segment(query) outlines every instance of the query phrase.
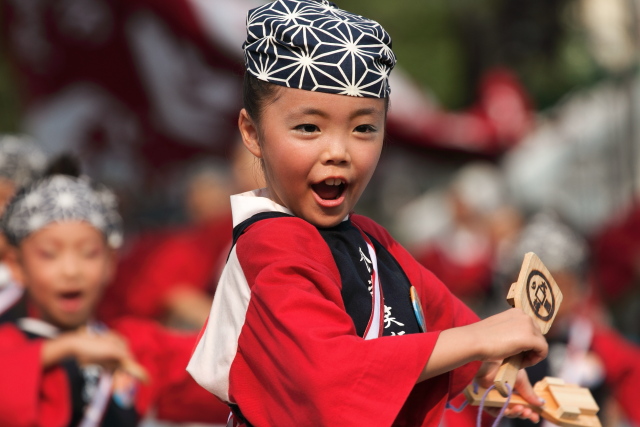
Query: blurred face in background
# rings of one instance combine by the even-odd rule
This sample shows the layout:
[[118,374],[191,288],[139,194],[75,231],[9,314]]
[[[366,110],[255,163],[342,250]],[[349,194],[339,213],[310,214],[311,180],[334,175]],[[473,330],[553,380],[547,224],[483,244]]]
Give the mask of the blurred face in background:
[[88,223],[80,221],[69,221],[52,223],[41,229],[32,233],[21,242],[16,257],[17,263],[22,271],[24,283],[33,310],[38,317],[64,330],[70,330],[85,325],[92,316],[95,308],[112,273],[114,258],[114,252],[108,247],[103,233]]
[[229,203],[230,189],[228,183],[211,174],[201,174],[189,182],[185,199],[186,209],[190,219],[194,223],[204,223],[212,219],[216,218],[230,210],[230,201]]

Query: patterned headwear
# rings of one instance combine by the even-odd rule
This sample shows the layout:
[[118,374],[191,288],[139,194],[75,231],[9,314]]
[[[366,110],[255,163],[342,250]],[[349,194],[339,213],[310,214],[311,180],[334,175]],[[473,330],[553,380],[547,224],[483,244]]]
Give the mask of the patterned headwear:
[[42,174],[46,165],[46,157],[43,151],[37,143],[29,137],[22,135],[0,135],[0,178],[4,178],[14,182],[17,187],[21,187],[27,184]]
[[247,71],[260,80],[288,87],[335,94],[380,98],[389,97],[388,77],[397,60],[391,49],[391,38],[381,25],[376,22],[340,9],[326,0],[278,0],[249,11],[247,19],[247,39],[243,46]]
[[551,272],[562,271],[568,271],[578,274],[582,273],[587,264],[588,252],[588,245],[584,238],[575,232],[561,221],[554,213],[537,213],[529,222],[523,230],[512,253],[513,257],[511,261],[514,267],[519,266],[525,253],[534,252]]
[[11,200],[2,218],[2,228],[9,241],[16,246],[25,238],[32,233],[54,222],[71,221],[86,221],[98,229],[105,235],[108,245],[114,248],[120,247],[123,239],[121,219],[117,211],[117,204],[115,196],[104,186],[92,183],[86,178],[79,178],[63,175],[55,175],[35,182],[31,185],[24,188]]

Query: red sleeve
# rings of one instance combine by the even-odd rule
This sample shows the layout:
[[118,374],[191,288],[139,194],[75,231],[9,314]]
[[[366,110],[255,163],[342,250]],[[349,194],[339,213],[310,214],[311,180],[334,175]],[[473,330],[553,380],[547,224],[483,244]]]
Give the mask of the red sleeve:
[[[276,220],[263,220],[253,225],[237,242],[236,251],[242,269],[251,288],[251,298],[247,307],[246,318],[238,342],[237,354],[231,367],[229,396],[253,425],[350,425],[391,426],[406,402],[436,343],[443,322],[433,322],[431,332],[366,340],[357,336],[353,323],[342,302],[340,276],[328,246],[313,226],[297,218],[280,218]],[[432,421],[440,418],[449,394],[448,374],[419,385],[423,391],[419,415],[433,414]],[[453,311],[442,307],[437,312]]]
[[490,286],[492,270],[492,262],[491,258],[492,254],[488,251],[482,257],[469,262],[456,262],[452,258],[442,251],[438,244],[430,244],[429,246],[421,250],[415,255],[416,261],[432,272],[445,283],[448,289],[455,295],[460,298],[467,300],[482,297],[487,291]]
[[42,340],[27,340],[21,332],[12,325],[7,325],[0,328],[0,364],[2,371],[0,375],[0,425],[7,427],[37,426],[42,427],[60,427],[67,426],[71,416],[69,383],[63,368],[53,368],[43,372],[41,361]]
[[632,424],[640,426],[640,406],[637,402],[638,390],[638,384],[640,384],[640,347],[629,342],[613,330],[601,329],[595,331],[592,343],[592,349],[601,359],[604,366],[607,385],[611,388],[613,394]]
[[193,244],[190,233],[186,231],[171,237],[161,244],[155,251],[150,254],[135,278],[131,283],[126,295],[126,305],[128,314],[149,318],[157,318],[162,315],[164,302],[168,293],[177,286],[183,286],[203,288],[208,277],[211,263],[207,258],[203,259],[203,253]]
[[207,289],[220,273],[218,269],[224,265],[224,260],[231,245],[232,231],[232,220],[230,212],[199,226],[193,226],[174,233],[167,238],[153,251],[149,254],[133,280],[128,280],[130,289],[125,294],[127,314],[150,318],[157,318],[163,314],[165,300],[170,291],[178,287],[186,287],[212,293],[214,289]]
[[120,251],[115,275],[107,287],[98,307],[98,317],[104,321],[108,322],[128,314],[127,299],[138,282],[138,275],[150,256],[167,239],[177,232],[172,229],[155,229],[140,234],[131,238]]
[[185,369],[196,341],[197,335],[192,333],[182,333],[164,328],[154,322],[131,318],[124,318],[114,323],[114,329],[125,336],[133,353],[137,359],[148,371],[151,378],[149,384],[142,386],[136,400],[136,410],[144,415],[151,406],[156,406],[158,419],[179,422],[196,422],[225,424],[230,411],[228,406],[200,387],[188,374]]

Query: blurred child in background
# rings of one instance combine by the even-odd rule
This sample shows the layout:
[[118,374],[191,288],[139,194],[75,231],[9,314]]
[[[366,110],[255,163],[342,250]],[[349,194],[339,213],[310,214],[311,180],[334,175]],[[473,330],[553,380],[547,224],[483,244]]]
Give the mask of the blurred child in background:
[[492,281],[496,262],[506,255],[505,248],[521,228],[521,215],[511,202],[502,170],[497,166],[485,161],[473,161],[461,168],[445,188],[431,190],[400,209],[396,222],[398,231],[409,238],[407,242],[417,260],[445,283],[452,293],[462,300],[479,314],[483,314],[492,303]]
[[156,320],[167,325],[184,329],[200,329],[208,316],[218,279],[231,246],[233,228],[229,196],[235,192],[240,192],[263,185],[261,175],[255,167],[255,157],[238,142],[229,164],[214,160],[199,161],[189,166],[185,173],[184,184],[180,186],[187,221],[186,225],[171,232],[162,231],[159,237],[152,238],[148,248],[119,264],[114,284],[108,290],[100,310],[107,319],[123,315],[134,315]]
[[[525,252],[535,252],[548,269],[563,293],[563,300],[555,320],[546,337],[549,344],[549,357],[540,363],[527,369],[531,382],[537,382],[546,376],[561,377],[565,382],[589,388],[601,409],[599,415],[604,425],[619,425],[612,420],[619,419],[619,413],[613,409],[619,407],[623,416],[634,426],[640,426],[640,408],[636,403],[637,389],[640,379],[640,347],[629,342],[607,325],[607,316],[603,315],[600,302],[595,299],[589,276],[591,255],[587,241],[552,213],[538,213],[529,221],[512,248],[509,270],[516,278]],[[511,420],[516,425],[532,425],[520,420]],[[610,398],[618,404],[611,406]],[[552,425],[545,421],[545,425]]]
[[[7,204],[13,196],[18,188],[26,185],[42,173],[46,165],[46,156],[38,144],[27,136],[21,135],[0,135],[0,215],[4,210]],[[23,293],[17,271],[11,271],[10,267],[3,261],[8,249],[8,245],[5,236],[0,232],[0,315],[14,306]]]
[[19,191],[8,206],[2,220],[3,230],[12,246],[6,260],[21,273],[25,290],[24,301],[28,310],[24,317],[4,318],[0,330],[0,423],[4,426],[135,426],[148,411],[156,407],[158,418],[187,421],[225,422],[229,410],[199,388],[183,370],[195,341],[195,336],[171,333],[152,323],[135,319],[122,319],[107,326],[94,317],[94,310],[112,274],[115,260],[115,248],[122,240],[118,216],[106,190],[82,178],[58,174],[38,180]]

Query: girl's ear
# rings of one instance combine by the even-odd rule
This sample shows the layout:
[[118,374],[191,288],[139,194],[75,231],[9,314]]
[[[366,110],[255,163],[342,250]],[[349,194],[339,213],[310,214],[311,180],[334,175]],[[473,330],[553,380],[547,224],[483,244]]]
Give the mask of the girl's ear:
[[24,283],[24,274],[21,260],[19,251],[16,247],[10,246],[7,251],[3,259],[3,261],[9,269],[13,278],[18,284],[23,285]]
[[261,150],[259,142],[259,133],[256,125],[247,112],[243,107],[240,112],[238,120],[238,125],[243,142],[247,149],[256,157],[261,158]]

